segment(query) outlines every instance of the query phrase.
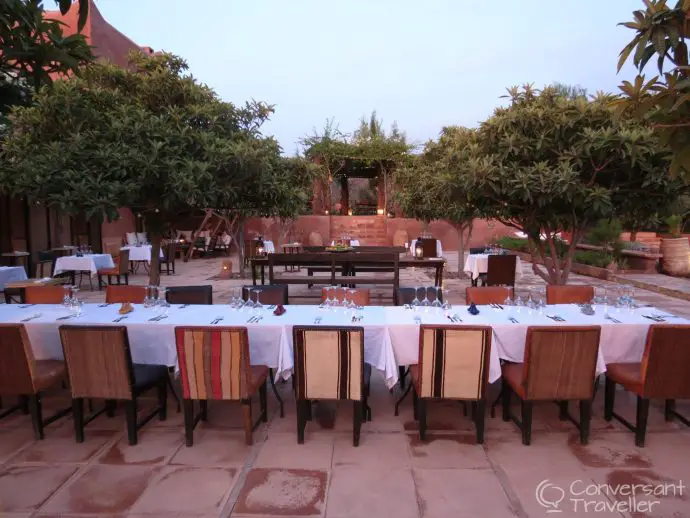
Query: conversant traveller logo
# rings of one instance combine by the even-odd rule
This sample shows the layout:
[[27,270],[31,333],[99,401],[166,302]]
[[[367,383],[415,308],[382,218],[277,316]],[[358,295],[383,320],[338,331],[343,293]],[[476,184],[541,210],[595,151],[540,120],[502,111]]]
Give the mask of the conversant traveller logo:
[[643,484],[599,484],[580,479],[572,481],[569,485],[559,485],[552,483],[548,478],[538,484],[535,490],[535,496],[537,503],[545,509],[547,514],[564,512],[585,513],[642,513],[659,512],[663,499],[667,497],[683,497],[687,489],[682,480],[675,483]]

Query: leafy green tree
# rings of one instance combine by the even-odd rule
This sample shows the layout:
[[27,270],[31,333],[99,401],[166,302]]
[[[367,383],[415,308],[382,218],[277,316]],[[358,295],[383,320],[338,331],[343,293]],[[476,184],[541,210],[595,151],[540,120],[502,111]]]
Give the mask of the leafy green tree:
[[[652,218],[670,204],[682,191],[680,182],[671,179],[667,173],[668,153],[660,144],[652,129],[633,121],[615,119],[610,108],[611,96],[600,95],[591,100],[565,97],[555,88],[547,88],[540,92],[527,88],[513,88],[509,90],[511,106],[497,109],[492,117],[480,125],[479,138],[484,152],[492,158],[496,167],[478,171],[468,181],[467,190],[493,204],[493,209],[502,222],[526,233],[534,249],[533,254],[545,263],[544,269],[534,262],[533,271],[551,284],[566,284],[571,268],[576,246],[582,239],[587,229],[600,219],[617,217],[623,220],[633,216],[641,220]],[[559,253],[559,233],[570,232],[570,242],[563,257]]]
[[[633,11],[634,20],[620,24],[635,31],[635,36],[621,51],[618,66],[619,71],[632,54],[633,63],[640,73],[631,81],[624,81],[619,87],[623,96],[614,103],[619,114],[628,114],[650,123],[660,134],[662,144],[670,147],[673,153],[670,168],[671,175],[679,175],[688,182],[690,169],[690,76],[687,41],[690,36],[690,0],[678,0],[675,7],[669,7],[666,0],[644,0],[645,9]],[[649,80],[641,73],[654,56],[659,73]]]
[[[260,127],[272,112],[272,108],[256,101],[240,107],[220,101],[213,91],[186,74],[187,64],[181,59],[169,54],[150,56],[139,53],[131,55],[132,65],[128,70],[104,63],[91,64],[80,77],[55,82],[53,88],[40,91],[32,106],[16,109],[3,151],[6,166],[0,173],[0,186],[11,193],[42,201],[70,213],[82,213],[88,217],[116,219],[119,207],[125,207],[142,216],[152,241],[151,283],[158,283],[158,252],[162,236],[183,216],[193,210],[213,208],[247,212],[258,206],[266,212],[292,212],[298,204],[293,197],[299,186],[296,164],[280,157],[280,149],[275,140],[261,136]],[[280,183],[285,170],[292,172],[286,177],[293,185]]]
[[417,159],[397,172],[396,181],[398,202],[404,214],[428,222],[435,220],[447,220],[455,227],[458,237],[458,274],[462,274],[465,247],[471,237],[474,219],[487,215],[487,206],[481,198],[475,195],[474,184],[474,177],[488,174],[492,164],[490,160],[482,154],[477,142],[476,130],[459,127],[445,127],[437,143],[433,141],[427,143],[423,154]]

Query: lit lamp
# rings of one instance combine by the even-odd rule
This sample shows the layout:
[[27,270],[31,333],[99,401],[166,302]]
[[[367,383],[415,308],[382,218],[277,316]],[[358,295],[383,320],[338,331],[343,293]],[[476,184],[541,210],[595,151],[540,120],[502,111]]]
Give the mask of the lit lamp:
[[324,211],[325,215],[329,215],[329,211],[327,210]]
[[256,249],[257,255],[262,256],[265,254],[265,250],[263,244],[259,244]]
[[379,208],[378,210],[377,208],[377,215],[384,215],[385,212],[383,208]]
[[423,248],[421,244],[419,243],[418,242],[415,246],[415,258],[420,259],[424,258],[423,257]]
[[232,264],[231,260],[225,260],[222,262],[221,271],[219,277],[219,278],[224,279],[228,279],[231,277],[232,271]]
[[352,209],[348,209],[348,215],[351,216],[353,215],[353,211]]

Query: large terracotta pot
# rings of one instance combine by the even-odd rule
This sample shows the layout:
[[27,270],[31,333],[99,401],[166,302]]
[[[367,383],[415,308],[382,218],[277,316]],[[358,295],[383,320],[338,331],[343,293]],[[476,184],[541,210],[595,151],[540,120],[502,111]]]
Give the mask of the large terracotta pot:
[[680,276],[687,275],[690,271],[690,264],[689,260],[690,252],[690,245],[687,237],[681,238],[662,238],[661,243],[660,252],[663,256],[662,265],[663,272],[672,275]]

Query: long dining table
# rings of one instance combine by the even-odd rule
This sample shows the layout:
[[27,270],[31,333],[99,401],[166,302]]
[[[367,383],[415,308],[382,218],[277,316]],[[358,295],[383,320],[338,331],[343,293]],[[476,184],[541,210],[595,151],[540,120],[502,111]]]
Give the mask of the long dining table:
[[84,304],[80,315],[76,317],[70,309],[59,305],[0,304],[0,323],[24,323],[36,359],[63,359],[58,329],[62,325],[122,325],[127,327],[133,361],[137,363],[158,364],[177,367],[177,359],[174,332],[175,327],[194,325],[247,327],[251,364],[268,366],[276,371],[276,378],[289,379],[293,370],[292,328],[297,325],[316,326],[361,326],[364,330],[365,361],[381,372],[388,387],[392,388],[398,381],[398,366],[418,363],[420,324],[456,326],[471,325],[487,325],[493,329],[488,381],[495,382],[501,377],[500,360],[523,362],[527,327],[532,326],[566,326],[601,325],[601,340],[596,372],[602,374],[610,362],[639,362],[643,355],[647,330],[654,323],[690,324],[688,320],[651,307],[628,308],[596,307],[594,315],[586,315],[578,305],[547,306],[541,310],[512,306],[478,306],[478,315],[471,315],[464,306],[456,306],[448,310],[432,307],[395,307],[369,306],[362,309],[361,320],[353,322],[353,312],[342,307],[328,308],[312,305],[288,305],[283,315],[276,317],[270,309],[232,308],[228,305],[174,305],[161,312],[138,305],[120,321],[119,304]]

